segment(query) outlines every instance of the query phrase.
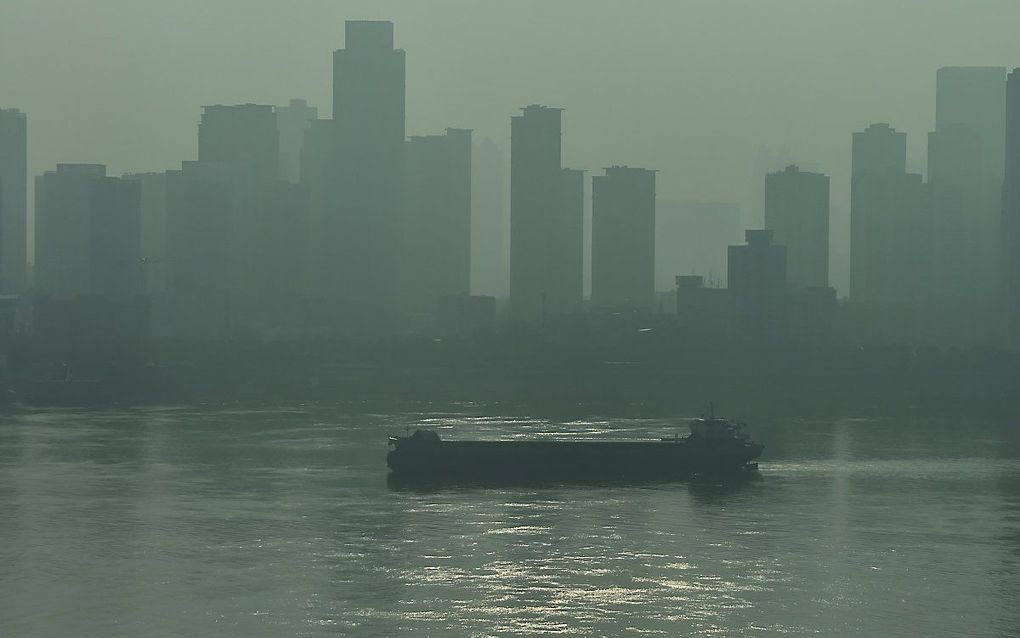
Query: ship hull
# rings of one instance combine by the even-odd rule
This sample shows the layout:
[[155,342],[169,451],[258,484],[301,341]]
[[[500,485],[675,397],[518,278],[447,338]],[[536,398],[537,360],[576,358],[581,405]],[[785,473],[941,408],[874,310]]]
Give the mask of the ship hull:
[[711,445],[685,439],[660,441],[622,442],[542,441],[453,441],[416,442],[400,440],[386,458],[394,477],[426,479],[555,480],[635,480],[678,479],[699,475],[740,473],[761,454],[762,446],[758,444]]

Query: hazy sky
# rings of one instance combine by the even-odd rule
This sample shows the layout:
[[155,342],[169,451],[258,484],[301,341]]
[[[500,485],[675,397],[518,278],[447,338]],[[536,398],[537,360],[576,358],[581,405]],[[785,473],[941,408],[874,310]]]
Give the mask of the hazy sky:
[[252,102],[282,104],[292,97],[305,97],[325,115],[331,112],[331,51],[343,46],[345,19],[393,19],[397,45],[407,51],[407,134],[435,133],[449,126],[472,128],[508,147],[509,118],[521,106],[535,102],[564,107],[564,164],[595,170],[615,162],[660,169],[659,196],[745,202],[751,187],[753,158],[760,146],[787,147],[794,158],[831,174],[834,210],[847,206],[851,132],[882,120],[908,133],[909,157],[917,163],[925,154],[925,135],[934,125],[934,70],[946,65],[1020,65],[1020,0],[501,0],[172,0],[0,0],[0,106],[23,108],[30,117],[30,171],[36,174],[62,161],[107,163],[112,173],[170,168],[196,156],[200,105]]

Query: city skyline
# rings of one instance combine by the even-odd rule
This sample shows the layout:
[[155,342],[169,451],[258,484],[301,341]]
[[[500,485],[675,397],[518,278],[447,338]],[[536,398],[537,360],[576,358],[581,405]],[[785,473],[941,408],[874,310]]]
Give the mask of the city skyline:
[[[750,210],[754,157],[764,145],[779,154],[785,147],[793,163],[832,177],[833,239],[848,241],[849,183],[849,132],[883,120],[907,134],[913,173],[925,163],[925,135],[935,127],[935,69],[953,65],[1011,65],[1020,54],[1003,17],[1020,11],[1010,3],[986,2],[961,15],[946,6],[907,2],[885,8],[882,26],[864,20],[878,3],[812,9],[810,3],[791,2],[767,7],[745,2],[728,9],[701,3],[648,3],[643,13],[608,4],[595,5],[591,16],[578,15],[569,2],[544,11],[545,28],[523,18],[525,9],[446,2],[427,12],[411,3],[345,3],[344,8],[312,4],[299,14],[264,4],[240,31],[227,25],[236,3],[221,3],[205,11],[202,28],[183,10],[166,16],[164,7],[107,0],[88,7],[110,42],[130,45],[130,59],[80,33],[72,19],[79,9],[70,5],[54,16],[54,8],[13,1],[0,28],[0,53],[33,52],[46,45],[59,60],[61,47],[73,46],[78,59],[72,79],[64,68],[45,68],[49,82],[36,86],[26,64],[0,66],[7,103],[32,114],[30,175],[39,174],[60,162],[106,164],[112,174],[169,169],[198,151],[191,132],[202,104],[286,103],[297,96],[322,113],[330,113],[329,64],[323,53],[343,46],[343,20],[361,17],[392,20],[399,25],[398,45],[413,57],[408,74],[408,135],[429,134],[451,125],[474,129],[476,141],[491,138],[505,148],[509,138],[507,119],[524,103],[556,104],[571,114],[565,133],[565,164],[593,171],[617,162],[660,169],[659,198],[739,203],[744,225],[761,212]],[[252,43],[272,22],[274,32],[301,34],[285,52],[261,53]],[[606,16],[638,35],[626,56],[610,54]],[[934,36],[909,50],[900,45],[896,24],[927,29]],[[961,22],[984,31],[980,47],[937,35],[959,27]],[[134,19],[144,25],[164,17],[143,42],[116,29],[119,20]],[[41,19],[67,37],[25,41],[26,27]],[[587,39],[552,45],[571,18],[590,33]],[[843,250],[833,249],[833,283],[846,295]],[[744,21],[783,30],[785,43],[748,30]],[[744,38],[756,54],[739,59],[733,38]],[[65,119],[55,108],[73,99],[79,115]],[[710,33],[729,34],[722,47],[703,48]],[[530,43],[510,56],[497,55],[515,40]],[[858,36],[883,46],[861,50],[856,45]],[[796,52],[825,52],[812,63]],[[224,47],[229,55],[208,57],[212,46]],[[170,47],[167,38],[189,42],[188,48]],[[98,109],[102,95],[118,98]],[[833,30],[837,22],[857,29]],[[699,50],[714,50],[713,56],[695,55]]]
[[[730,209],[742,230],[770,229],[770,242],[786,251],[782,288],[769,283],[768,301],[791,339],[832,330],[840,269],[831,267],[832,255],[846,255],[830,230],[849,228],[849,300],[853,338],[966,345],[984,342],[1001,331],[1006,288],[999,243],[1007,124],[1006,67],[946,66],[935,72],[936,123],[926,136],[927,168],[911,162],[908,135],[883,119],[851,132],[849,225],[832,219],[832,176],[813,164],[768,168],[788,159],[789,151],[757,153],[753,208],[728,208],[725,202],[683,205],[664,197],[666,239],[658,234],[660,168],[634,169],[613,160],[602,177],[565,163],[572,113],[560,105],[531,103],[512,116],[507,150],[458,122],[446,121],[445,135],[407,133],[408,54],[391,20],[345,20],[343,46],[333,50],[331,119],[318,117],[323,108],[300,96],[277,105],[248,102],[203,105],[197,129],[198,155],[165,172],[128,172],[116,178],[107,164],[60,163],[36,178],[37,249],[38,293],[68,299],[108,289],[112,282],[74,283],[101,259],[112,278],[128,277],[97,251],[134,256],[130,284],[116,289],[159,296],[154,335],[284,335],[387,336],[410,330],[438,331],[441,313],[453,318],[488,306],[442,299],[484,292],[472,287],[472,257],[487,259],[478,246],[503,251],[494,240],[508,232],[509,260],[489,259],[491,296],[507,299],[509,321],[545,325],[547,317],[614,310],[661,313],[670,291],[654,286],[666,276],[697,275],[706,287],[717,287],[743,249],[730,228]],[[509,191],[489,186],[474,194],[472,147],[489,148],[488,166],[508,173]],[[6,108],[6,172],[24,160],[24,112]],[[16,205],[3,211],[5,260],[10,262],[12,237],[24,236]],[[674,256],[712,238],[690,271],[662,272],[663,264],[683,264]],[[120,179],[132,198],[96,196]],[[737,302],[728,321],[732,328],[750,320]],[[615,118],[599,132],[606,138],[630,123]],[[976,308],[983,321],[971,321],[959,307]],[[749,247],[764,246],[763,235],[747,235]],[[508,290],[500,290],[498,268],[505,268]],[[80,265],[65,255],[69,250],[83,253]],[[58,184],[75,179],[82,183],[69,191]],[[509,153],[509,167],[492,157]]]

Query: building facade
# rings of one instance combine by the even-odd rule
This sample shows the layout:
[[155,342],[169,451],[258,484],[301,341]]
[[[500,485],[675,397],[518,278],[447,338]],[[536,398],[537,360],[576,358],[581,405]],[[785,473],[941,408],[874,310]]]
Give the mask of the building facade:
[[291,99],[288,105],[275,108],[277,122],[279,151],[279,179],[294,184],[301,182],[301,151],[304,143],[305,133],[309,128],[312,121],[318,118],[318,109],[308,105],[307,101],[302,99]]
[[237,167],[239,177],[254,184],[272,183],[278,178],[280,158],[280,141],[274,107],[270,105],[245,104],[226,106],[222,105],[204,106],[199,127],[198,160],[204,162],[220,162],[229,163]]
[[419,324],[437,316],[439,297],[469,295],[471,282],[471,130],[448,128],[444,135],[414,136],[407,141],[405,176],[405,200],[406,210],[402,235],[404,243],[402,270],[402,305],[414,323]]
[[399,268],[401,261],[400,227],[403,210],[403,167],[405,135],[405,51],[394,48],[393,23],[384,21],[347,21],[345,28],[345,48],[333,53],[333,137],[330,200],[322,218],[322,232],[333,247],[323,271],[330,277],[325,286],[338,330],[346,334],[365,335],[392,332],[398,325]]
[[850,300],[856,306],[866,338],[884,341],[915,342],[922,333],[925,310],[924,296],[931,282],[930,255],[929,192],[920,175],[906,173],[906,135],[883,123],[870,125],[865,131],[853,134],[851,190],[851,215]]
[[731,302],[733,331],[739,337],[754,343],[774,345],[782,342],[786,338],[787,320],[787,251],[785,246],[774,244],[772,230],[746,230],[746,245],[730,246],[728,250],[728,288]]
[[1020,250],[1018,246],[1020,242],[1020,67],[1010,72],[1007,82],[1006,108],[1004,180],[1002,214],[1002,284],[1001,301],[1004,311],[1006,343],[1013,348],[1020,348]]
[[592,177],[592,285],[591,304],[593,308],[624,308],[651,312],[654,304],[655,259],[655,170],[622,166],[614,166],[606,169],[604,175]]
[[105,166],[62,164],[37,178],[36,241],[37,292],[54,299],[72,299],[82,296],[97,296],[112,299],[133,298],[143,293],[143,265],[140,248],[141,228],[141,188],[136,180],[107,177]]
[[799,287],[828,287],[829,280],[829,177],[823,174],[801,171],[796,165],[790,165],[785,170],[767,174],[765,182],[765,228],[772,230],[775,243],[787,246],[787,276],[790,284]]
[[928,292],[928,316],[931,321],[932,338],[941,343],[969,346],[987,340],[994,331],[1000,272],[999,242],[1004,158],[1006,73],[1003,67],[944,67],[936,72],[936,128],[928,138],[928,181],[931,192],[931,285]]
[[27,284],[27,222],[28,217],[27,200],[27,115],[16,109],[0,109],[0,294],[23,294]]
[[545,315],[575,312],[580,308],[583,281],[583,172],[565,169],[561,165],[561,109],[529,104],[520,115],[511,117],[511,222],[510,245],[510,314],[514,320],[528,322],[540,321]]

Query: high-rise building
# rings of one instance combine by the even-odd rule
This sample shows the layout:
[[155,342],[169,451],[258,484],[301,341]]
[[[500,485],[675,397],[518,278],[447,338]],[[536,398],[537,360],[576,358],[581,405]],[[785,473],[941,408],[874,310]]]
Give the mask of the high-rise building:
[[202,339],[222,338],[231,333],[236,313],[236,295],[233,285],[235,274],[233,255],[233,212],[236,190],[231,167],[226,163],[185,161],[179,171],[168,171],[166,175],[166,191],[167,203],[165,260],[166,286],[171,314],[167,319],[169,333],[178,337]]
[[232,189],[231,206],[231,239],[228,257],[232,264],[230,270],[236,317],[244,316],[260,303],[255,297],[251,271],[262,258],[255,247],[261,243],[258,220],[269,199],[269,193],[278,178],[279,164],[279,138],[275,108],[269,105],[245,104],[229,106],[204,106],[199,129],[199,162],[203,167],[202,172],[214,171],[219,179],[229,181]]
[[55,171],[49,171],[35,178],[35,289],[38,293],[59,299],[68,299],[91,292],[91,268],[87,247],[90,241],[90,217],[92,193],[95,183],[106,176],[106,166],[92,165],[59,164]]
[[144,290],[149,293],[162,293],[166,290],[165,271],[167,173],[162,172],[125,174],[123,178],[139,182],[140,188],[141,205],[140,256],[143,266]]
[[27,251],[27,116],[17,109],[0,109],[0,294],[19,294],[24,292],[26,284]]
[[927,192],[920,175],[906,173],[906,134],[897,132],[887,124],[873,124],[864,131],[853,133],[851,196],[851,234],[850,299],[862,311],[869,330],[881,338],[897,340],[912,340],[918,336],[917,322],[923,314],[921,300],[929,281],[929,227],[927,213]]
[[584,169],[562,168],[560,174],[559,203],[554,225],[550,227],[551,260],[549,273],[550,277],[546,308],[548,312],[563,313],[576,312],[581,308],[584,290]]
[[928,135],[928,178],[931,195],[931,274],[933,283],[928,290],[929,319],[934,338],[940,342],[967,345],[986,340],[993,331],[991,322],[999,289],[1000,266],[999,245],[1004,149],[1006,73],[1003,67],[947,67],[938,70],[936,76],[936,130]]
[[1020,347],[1020,68],[1016,68],[1008,75],[1006,100],[1005,152],[1002,216],[1002,300],[1005,313],[1007,343],[1014,348]]
[[[753,163],[750,196],[737,229],[744,228],[760,228],[764,221],[765,189],[764,177],[768,174],[780,170],[794,162],[790,151],[785,145],[777,148],[762,145],[758,149],[753,159]],[[739,242],[744,239],[739,231],[738,235],[734,242]]]
[[265,190],[264,199],[256,209],[253,253],[257,256],[249,265],[247,275],[253,284],[250,288],[255,303],[248,318],[250,334],[255,337],[273,339],[301,334],[305,327],[305,315],[303,305],[307,297],[303,282],[307,270],[308,254],[308,191],[302,185],[277,182]]
[[561,109],[531,104],[523,109],[523,114],[511,117],[511,186],[510,303],[511,317],[521,321],[535,321],[550,313],[575,312],[580,305],[582,292],[583,262],[576,259],[579,252],[583,258],[583,178],[580,171],[565,171],[561,165]]
[[345,48],[334,52],[333,113],[334,137],[331,205],[324,218],[324,235],[334,243],[333,259],[325,270],[334,278],[325,286],[330,290],[339,330],[349,334],[368,334],[392,331],[397,327],[397,303],[400,256],[400,219],[402,214],[403,158],[405,138],[405,51],[394,48],[393,23],[381,21],[347,21],[345,28]]
[[785,246],[774,244],[772,230],[745,230],[746,245],[730,246],[728,250],[728,289],[730,294],[734,329],[737,335],[755,342],[775,344],[785,339],[787,299],[787,251]]
[[128,299],[144,293],[144,263],[141,258],[141,183],[129,179],[106,177],[96,181],[93,185],[91,201],[89,255],[91,283],[91,294],[114,299]]
[[472,191],[471,289],[473,294],[482,294],[504,299],[508,296],[509,274],[509,218],[507,214],[505,181],[506,162],[503,152],[490,138],[486,138],[475,146],[472,153]]
[[318,118],[318,108],[308,106],[307,101],[302,99],[291,99],[288,106],[275,107],[279,139],[279,157],[280,179],[295,184],[300,183],[301,152],[305,137],[305,133],[310,126],[312,121]]
[[122,299],[142,293],[143,266],[140,251],[141,221],[141,193],[139,184],[133,180],[106,177],[106,168],[101,165],[81,165],[59,164],[56,171],[48,171],[36,179],[36,289],[40,293],[54,299],[70,299],[87,295]]
[[239,178],[262,185],[276,180],[279,173],[280,141],[274,107],[269,105],[245,104],[228,106],[220,105],[204,106],[199,127],[199,162],[227,162],[237,167]]
[[591,305],[595,308],[623,308],[651,311],[654,302],[655,262],[655,170],[622,166],[605,168],[605,175],[592,177],[592,282]]
[[1004,148],[1006,68],[1002,67],[943,67],[936,71],[936,132],[942,132],[958,125],[969,130],[978,138],[981,171],[1000,180],[1003,170]]
[[765,180],[765,228],[772,230],[774,242],[787,247],[787,277],[790,284],[799,287],[828,287],[829,247],[829,177],[823,174],[801,171],[796,165],[790,165],[784,170],[768,174]]
[[[308,211],[308,198],[301,187],[280,180],[280,137],[277,111],[271,105],[246,105],[205,107],[199,129],[199,164],[218,167],[214,171],[223,173],[231,188],[230,234],[227,246],[229,263],[228,270],[231,306],[231,330],[255,338],[278,334],[283,330],[292,331],[295,315],[288,310],[302,289],[303,271],[295,273],[288,285],[280,285],[280,273],[292,271],[295,263],[304,264]],[[293,105],[294,112],[303,110],[300,105]],[[290,327],[277,325],[284,320]],[[302,116],[308,115],[306,107]]]
[[330,288],[336,281],[336,275],[332,270],[338,261],[335,252],[337,248],[336,240],[326,230],[336,231],[337,224],[326,225],[335,217],[337,211],[333,201],[332,159],[333,155],[333,122],[329,119],[317,119],[311,121],[305,133],[301,151],[300,182],[308,194],[308,222],[306,270],[303,285],[306,295],[313,307],[317,307],[334,292]]
[[470,294],[471,257],[471,130],[448,128],[445,135],[413,136],[407,141],[405,179],[404,260],[402,264],[402,307],[417,322],[426,317],[433,319],[437,316],[439,297],[466,295]]
[[982,174],[980,137],[969,128],[955,124],[928,134],[928,188],[930,192],[930,229],[931,251],[928,263],[932,282],[924,296],[927,328],[933,341],[946,345],[967,345],[991,335],[994,302],[998,287],[998,232],[1001,214],[1001,179],[998,197],[994,196]]

